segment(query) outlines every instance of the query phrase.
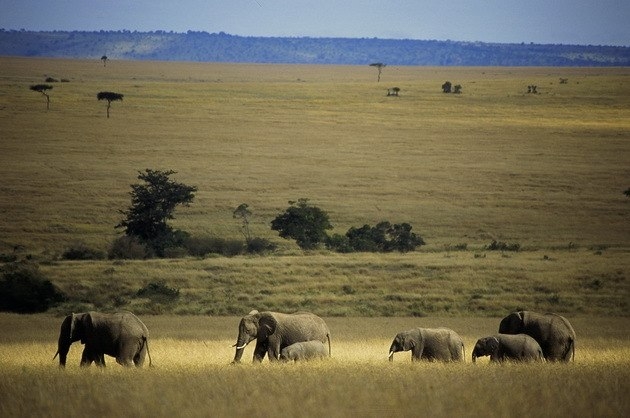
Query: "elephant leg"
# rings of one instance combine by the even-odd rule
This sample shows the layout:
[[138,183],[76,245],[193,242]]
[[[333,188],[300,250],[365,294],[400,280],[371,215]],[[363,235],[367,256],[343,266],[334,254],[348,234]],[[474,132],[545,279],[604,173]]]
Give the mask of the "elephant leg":
[[135,363],[135,359],[141,350],[142,347],[141,342],[131,339],[133,340],[126,341],[120,344],[118,352],[116,359],[117,363],[127,367],[132,367]]
[[261,362],[264,358],[268,351],[268,341],[263,341],[257,340],[256,347],[255,347],[253,360],[256,362]]
[[81,367],[86,367],[90,365],[94,360],[93,355],[92,357],[92,352],[88,346],[87,345],[83,348],[83,352],[81,355]]
[[134,364],[138,367],[142,367],[144,363],[147,351],[146,343],[142,345],[142,347],[134,357],[133,360]]

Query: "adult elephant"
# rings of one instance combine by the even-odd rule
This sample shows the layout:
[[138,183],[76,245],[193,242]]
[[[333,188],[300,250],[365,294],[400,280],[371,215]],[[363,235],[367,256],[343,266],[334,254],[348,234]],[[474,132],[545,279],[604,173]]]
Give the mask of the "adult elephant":
[[537,341],[526,334],[496,334],[494,335],[480,338],[476,343],[472,353],[472,361],[475,362],[477,357],[490,356],[490,361],[495,362],[502,362],[507,360],[527,362],[530,361],[544,361],[544,356],[541,348]]
[[235,346],[236,350],[233,362],[236,363],[240,362],[244,349],[252,340],[257,339],[253,357],[253,362],[261,362],[268,353],[270,361],[278,361],[282,349],[295,343],[314,340],[318,340],[325,344],[327,341],[329,356],[331,351],[330,340],[330,331],[323,319],[311,313],[303,312],[288,314],[273,312],[260,312],[254,310],[240,320],[239,332]]
[[148,342],[148,330],[144,323],[133,314],[129,312],[123,312],[111,314],[107,314],[96,312],[89,312],[68,315],[62,323],[58,341],[58,350],[54,357],[59,356],[60,367],[65,367],[68,352],[72,343],[79,341],[85,345],[80,362],[80,366],[88,366],[93,362],[98,366],[105,367],[105,354],[116,358],[116,362],[124,366],[142,366],[145,360],[145,356],[149,354],[149,362],[151,366]]
[[567,362],[573,359],[574,362],[576,336],[575,332],[569,321],[562,316],[552,313],[542,314],[530,311],[518,311],[510,314],[501,320],[499,327],[499,333],[506,334],[526,334],[534,338],[539,344],[546,359],[553,362],[558,361]]
[[455,331],[445,328],[417,328],[410,330],[401,332],[396,335],[389,349],[389,361],[393,361],[393,353],[403,351],[412,351],[411,356],[411,361],[418,361],[424,359],[431,361],[465,361],[465,351],[463,342],[461,338]]

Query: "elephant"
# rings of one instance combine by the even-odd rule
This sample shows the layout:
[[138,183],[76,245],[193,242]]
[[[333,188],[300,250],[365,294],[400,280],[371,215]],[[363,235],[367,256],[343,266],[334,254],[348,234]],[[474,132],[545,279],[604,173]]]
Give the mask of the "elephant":
[[261,362],[267,353],[271,362],[279,360],[282,349],[297,342],[316,340],[324,343],[328,342],[328,351],[330,356],[331,346],[329,329],[323,319],[309,312],[300,312],[289,314],[274,312],[260,312],[254,310],[240,320],[239,331],[236,344],[232,347],[236,347],[235,357],[232,363],[239,363],[245,347],[253,340],[257,340],[252,362]]
[[326,347],[320,340],[312,340],[308,341],[295,343],[282,349],[280,355],[280,360],[289,361],[298,361],[324,358],[330,356]]
[[472,361],[475,362],[477,357],[490,356],[490,361],[495,362],[502,362],[507,360],[528,362],[529,361],[544,361],[544,356],[541,348],[537,341],[526,334],[496,334],[494,335],[480,338],[476,343],[472,353]]
[[462,338],[455,331],[445,328],[416,328],[410,330],[401,332],[396,335],[389,349],[389,361],[393,361],[393,353],[401,351],[412,351],[411,356],[411,361],[419,361],[423,359],[431,361],[465,361],[465,350]]
[[575,351],[576,335],[574,330],[569,321],[562,316],[552,313],[542,314],[530,311],[517,311],[510,314],[501,320],[499,327],[499,333],[506,334],[517,334],[524,333],[534,338],[539,344],[542,350],[546,360],[553,362],[559,361],[568,362],[575,359]]
[[101,367],[105,366],[105,354],[116,358],[116,362],[124,366],[135,366],[140,367],[144,364],[145,356],[149,356],[149,365],[152,366],[148,343],[148,330],[144,323],[133,314],[129,312],[122,312],[111,314],[95,312],[69,314],[62,323],[58,341],[58,349],[53,359],[59,355],[60,367],[65,367],[68,352],[72,343],[78,341],[85,345],[80,362],[80,366],[89,366],[92,362]]

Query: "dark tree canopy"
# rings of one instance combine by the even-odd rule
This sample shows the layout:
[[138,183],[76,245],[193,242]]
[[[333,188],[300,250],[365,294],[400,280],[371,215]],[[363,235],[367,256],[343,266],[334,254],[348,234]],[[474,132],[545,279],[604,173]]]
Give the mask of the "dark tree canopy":
[[97,99],[100,100],[107,100],[108,102],[117,101],[122,101],[123,99],[123,94],[121,94],[113,92],[102,91],[97,94]]
[[308,204],[308,199],[302,198],[295,202],[289,201],[290,207],[285,212],[277,216],[271,223],[271,229],[277,231],[282,238],[289,239],[295,239],[297,244],[303,249],[314,249],[321,243],[325,242],[327,238],[326,230],[333,229],[327,213],[319,208]]
[[139,172],[138,179],[145,183],[131,185],[131,207],[126,211],[119,211],[126,217],[115,228],[125,228],[125,235],[134,236],[151,245],[158,255],[167,246],[171,243],[175,235],[173,229],[167,224],[168,220],[174,219],[173,212],[178,205],[188,206],[192,201],[197,188],[173,181],[168,177],[177,172],[171,170],[165,171],[146,169],[145,172]]

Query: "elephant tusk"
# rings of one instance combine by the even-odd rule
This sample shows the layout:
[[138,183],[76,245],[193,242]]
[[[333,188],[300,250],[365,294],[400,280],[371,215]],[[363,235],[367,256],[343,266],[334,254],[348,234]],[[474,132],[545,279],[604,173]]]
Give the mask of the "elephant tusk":
[[[245,348],[247,345],[247,343],[246,343],[241,346],[237,346],[236,349],[239,350]],[[236,347],[236,344],[235,345]]]
[[392,357],[394,353],[394,351],[390,351],[388,357],[388,358],[392,358]]

